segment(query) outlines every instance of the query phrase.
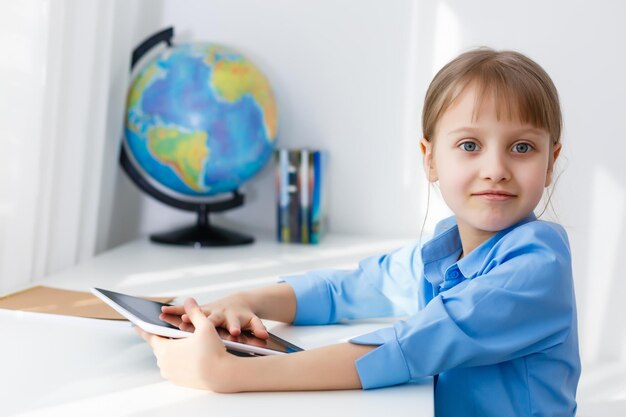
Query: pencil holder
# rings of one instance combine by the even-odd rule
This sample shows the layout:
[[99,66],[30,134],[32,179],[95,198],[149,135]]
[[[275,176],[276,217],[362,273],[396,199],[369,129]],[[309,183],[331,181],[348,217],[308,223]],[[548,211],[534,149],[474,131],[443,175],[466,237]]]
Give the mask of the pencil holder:
[[275,154],[275,175],[277,210],[277,240],[282,242],[316,244],[320,242],[325,230],[326,217],[324,201],[325,187],[325,169],[327,157],[325,151],[305,149],[276,149]]

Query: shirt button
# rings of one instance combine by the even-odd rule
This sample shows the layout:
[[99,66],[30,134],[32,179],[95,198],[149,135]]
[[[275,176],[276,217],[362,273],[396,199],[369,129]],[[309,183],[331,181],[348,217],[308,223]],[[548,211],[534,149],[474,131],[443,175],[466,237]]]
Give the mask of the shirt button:
[[450,275],[451,278],[458,278],[459,274],[459,272],[455,270],[451,272]]

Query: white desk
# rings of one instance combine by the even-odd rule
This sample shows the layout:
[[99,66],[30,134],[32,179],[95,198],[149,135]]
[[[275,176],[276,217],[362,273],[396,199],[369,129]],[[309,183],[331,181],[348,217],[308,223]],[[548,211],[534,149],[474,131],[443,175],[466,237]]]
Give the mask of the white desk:
[[[0,324],[3,334],[0,344],[0,416],[152,416],[199,415],[312,416],[434,416],[432,381],[368,391],[361,390],[283,393],[220,394],[178,387],[162,379],[149,346],[131,330],[129,324],[0,310]],[[368,255],[385,252],[407,242],[400,240],[328,236],[320,246],[277,244],[270,236],[246,247],[207,249],[174,248],[138,240],[105,253],[87,262],[43,280],[40,284],[83,291],[94,285],[137,295],[154,296],[170,295],[179,297],[192,296],[204,303],[234,291],[266,285],[275,282],[279,276],[299,273],[310,269],[355,267],[357,261]],[[336,342],[389,324],[379,320],[346,325],[294,327],[272,322],[265,322],[272,331],[306,349]]]

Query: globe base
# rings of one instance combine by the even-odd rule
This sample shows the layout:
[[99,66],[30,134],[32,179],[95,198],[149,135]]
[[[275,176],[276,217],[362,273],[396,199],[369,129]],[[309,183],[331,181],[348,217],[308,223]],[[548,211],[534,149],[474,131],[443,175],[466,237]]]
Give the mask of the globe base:
[[182,246],[203,247],[234,246],[239,245],[250,244],[254,242],[254,238],[249,236],[214,226],[208,225],[196,225],[169,232],[150,235],[150,240],[154,242],[158,243]]

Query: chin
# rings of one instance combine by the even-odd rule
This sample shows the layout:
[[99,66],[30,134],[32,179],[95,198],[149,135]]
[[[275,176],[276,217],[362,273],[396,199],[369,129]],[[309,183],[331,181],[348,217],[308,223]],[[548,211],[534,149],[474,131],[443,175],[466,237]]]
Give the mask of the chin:
[[527,216],[519,216],[521,217],[510,218],[512,217],[497,219],[492,219],[486,220],[483,224],[481,229],[486,231],[493,232],[498,232],[502,230],[506,229],[514,225],[523,220]]
[[492,216],[491,218],[483,219],[483,221],[479,221],[472,224],[476,229],[492,233],[496,233],[509,227],[515,224],[520,220],[509,218],[495,218]]
[[481,230],[492,233],[497,233],[507,228],[513,224],[505,224],[501,225],[499,224],[497,225],[488,225],[482,228],[481,229]]

